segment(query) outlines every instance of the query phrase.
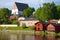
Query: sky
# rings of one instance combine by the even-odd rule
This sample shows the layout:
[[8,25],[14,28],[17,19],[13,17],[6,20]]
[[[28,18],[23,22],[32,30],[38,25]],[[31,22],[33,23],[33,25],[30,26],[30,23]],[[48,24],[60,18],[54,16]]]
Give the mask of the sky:
[[7,8],[11,10],[13,7],[14,2],[16,2],[25,3],[29,5],[29,7],[34,7],[36,9],[40,7],[41,6],[42,8],[43,5],[41,4],[49,2],[52,3],[50,2],[54,1],[56,5],[60,5],[60,0],[0,0],[0,8]]

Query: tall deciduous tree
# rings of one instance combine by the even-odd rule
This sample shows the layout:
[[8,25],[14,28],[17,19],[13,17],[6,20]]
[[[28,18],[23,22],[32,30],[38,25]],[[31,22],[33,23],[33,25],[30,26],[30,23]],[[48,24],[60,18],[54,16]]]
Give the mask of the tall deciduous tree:
[[11,13],[11,11],[7,8],[1,8],[0,11],[0,15],[4,17],[6,17],[10,15]]
[[58,19],[57,9],[55,4],[54,3],[54,2],[50,3],[44,3],[42,8],[37,9],[36,13],[35,14],[37,18],[43,21],[49,20],[52,19]]
[[57,12],[59,17],[58,17],[60,20],[60,5],[58,5],[57,8]]
[[51,10],[53,15],[53,19],[58,19],[57,7],[53,1],[51,4]]
[[29,8],[31,7],[28,8],[23,11],[23,15],[24,17],[28,17],[32,15],[33,11],[35,11],[35,9],[33,8]]
[[7,8],[1,8],[0,11],[0,17],[1,15],[0,20],[4,22],[2,23],[7,23],[8,21],[8,16],[11,15],[11,11]]

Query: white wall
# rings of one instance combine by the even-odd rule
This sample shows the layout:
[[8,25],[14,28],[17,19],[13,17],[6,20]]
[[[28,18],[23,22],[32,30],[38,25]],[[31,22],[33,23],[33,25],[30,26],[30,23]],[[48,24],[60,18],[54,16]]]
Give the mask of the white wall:
[[0,25],[0,27],[17,27],[19,25],[10,25],[6,24],[8,25]]
[[14,14],[19,15],[19,14],[22,15],[23,11],[19,11],[18,9],[12,9],[12,13],[10,14]]
[[12,14],[16,14],[17,16],[18,12],[18,9],[12,9]]
[[60,20],[58,20],[58,23],[60,23]]
[[39,22],[39,20],[34,20],[32,21],[20,21],[20,26],[23,26],[21,25],[26,24],[26,26],[34,26],[35,23]]

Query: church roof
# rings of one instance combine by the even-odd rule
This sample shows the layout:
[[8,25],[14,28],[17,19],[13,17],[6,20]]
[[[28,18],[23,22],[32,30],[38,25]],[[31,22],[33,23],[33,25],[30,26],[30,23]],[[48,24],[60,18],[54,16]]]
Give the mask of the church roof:
[[16,2],[15,3],[19,11],[23,11],[23,10],[28,8],[28,4]]

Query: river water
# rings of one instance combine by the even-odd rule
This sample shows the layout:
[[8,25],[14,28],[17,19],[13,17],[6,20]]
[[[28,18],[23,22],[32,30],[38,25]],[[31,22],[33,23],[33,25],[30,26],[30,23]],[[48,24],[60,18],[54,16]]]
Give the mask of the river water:
[[60,37],[58,36],[48,35],[44,35],[36,34],[34,33],[35,34],[24,33],[26,34],[22,33],[16,33],[4,32],[0,32],[0,40],[60,40]]

